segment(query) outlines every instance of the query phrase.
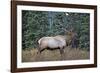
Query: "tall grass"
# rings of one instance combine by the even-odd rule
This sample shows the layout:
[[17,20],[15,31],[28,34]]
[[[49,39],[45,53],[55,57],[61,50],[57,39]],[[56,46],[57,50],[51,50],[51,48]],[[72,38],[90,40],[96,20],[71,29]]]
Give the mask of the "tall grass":
[[[28,50],[23,50],[22,53],[22,62],[32,62],[45,61],[58,61],[62,60],[61,57],[61,55],[59,49],[53,50],[49,50],[45,49],[41,54],[37,54],[38,50],[33,48],[34,49]],[[64,55],[63,60],[78,60],[89,59],[90,58],[90,54],[89,51],[78,49],[79,48],[74,48],[66,47],[64,50]]]

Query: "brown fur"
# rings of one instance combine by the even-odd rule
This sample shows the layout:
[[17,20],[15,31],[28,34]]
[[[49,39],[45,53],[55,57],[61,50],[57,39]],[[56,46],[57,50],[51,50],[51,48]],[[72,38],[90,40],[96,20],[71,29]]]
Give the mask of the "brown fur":
[[39,39],[38,44],[39,42],[39,47],[38,52],[41,53],[44,49],[51,48],[52,49],[59,48],[61,54],[65,52],[63,51],[64,47],[65,47],[71,44],[71,41],[73,37],[73,32],[71,31],[67,31],[67,35],[59,35],[52,37],[41,37],[43,38]]

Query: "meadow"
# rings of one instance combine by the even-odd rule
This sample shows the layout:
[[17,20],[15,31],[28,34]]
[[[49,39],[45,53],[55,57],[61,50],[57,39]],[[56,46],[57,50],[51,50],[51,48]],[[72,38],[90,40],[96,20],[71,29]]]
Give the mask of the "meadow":
[[38,52],[38,50],[33,48],[34,49],[28,50],[23,50],[22,53],[22,62],[33,62],[46,61],[53,61],[66,60],[81,60],[85,59],[83,60],[88,59],[90,58],[90,54],[89,51],[85,50],[82,50],[78,48],[70,48],[70,46],[69,46],[65,48],[64,51],[64,55],[63,59],[62,59],[59,49],[53,50],[49,50],[45,49],[41,54],[36,53]]

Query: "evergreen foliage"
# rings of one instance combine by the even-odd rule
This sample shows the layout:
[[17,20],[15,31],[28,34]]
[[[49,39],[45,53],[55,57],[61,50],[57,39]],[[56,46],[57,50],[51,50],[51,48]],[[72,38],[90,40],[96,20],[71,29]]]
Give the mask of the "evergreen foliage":
[[64,31],[64,29],[68,28],[67,29],[73,28],[74,29],[74,33],[75,31],[78,35],[78,39],[79,43],[78,45],[80,48],[84,48],[88,50],[89,50],[89,46],[90,42],[89,37],[89,33],[90,15],[87,13],[79,13],[63,12],[57,12],[41,11],[36,11],[22,10],[22,48],[24,49],[29,48],[27,49],[32,48],[36,48],[38,47],[38,43],[37,42],[41,37],[48,36],[63,35],[67,32]]

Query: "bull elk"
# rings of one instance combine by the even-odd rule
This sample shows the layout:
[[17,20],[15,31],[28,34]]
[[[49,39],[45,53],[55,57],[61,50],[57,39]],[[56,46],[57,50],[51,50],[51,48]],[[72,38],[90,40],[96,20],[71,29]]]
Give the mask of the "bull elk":
[[41,53],[43,50],[48,48],[51,49],[59,48],[61,56],[64,52],[64,50],[63,49],[67,46],[65,45],[69,45],[71,42],[71,38],[72,40],[73,35],[72,31],[67,31],[67,34],[65,35],[60,35],[49,37],[43,37],[38,40],[39,48],[38,49],[38,53]]

